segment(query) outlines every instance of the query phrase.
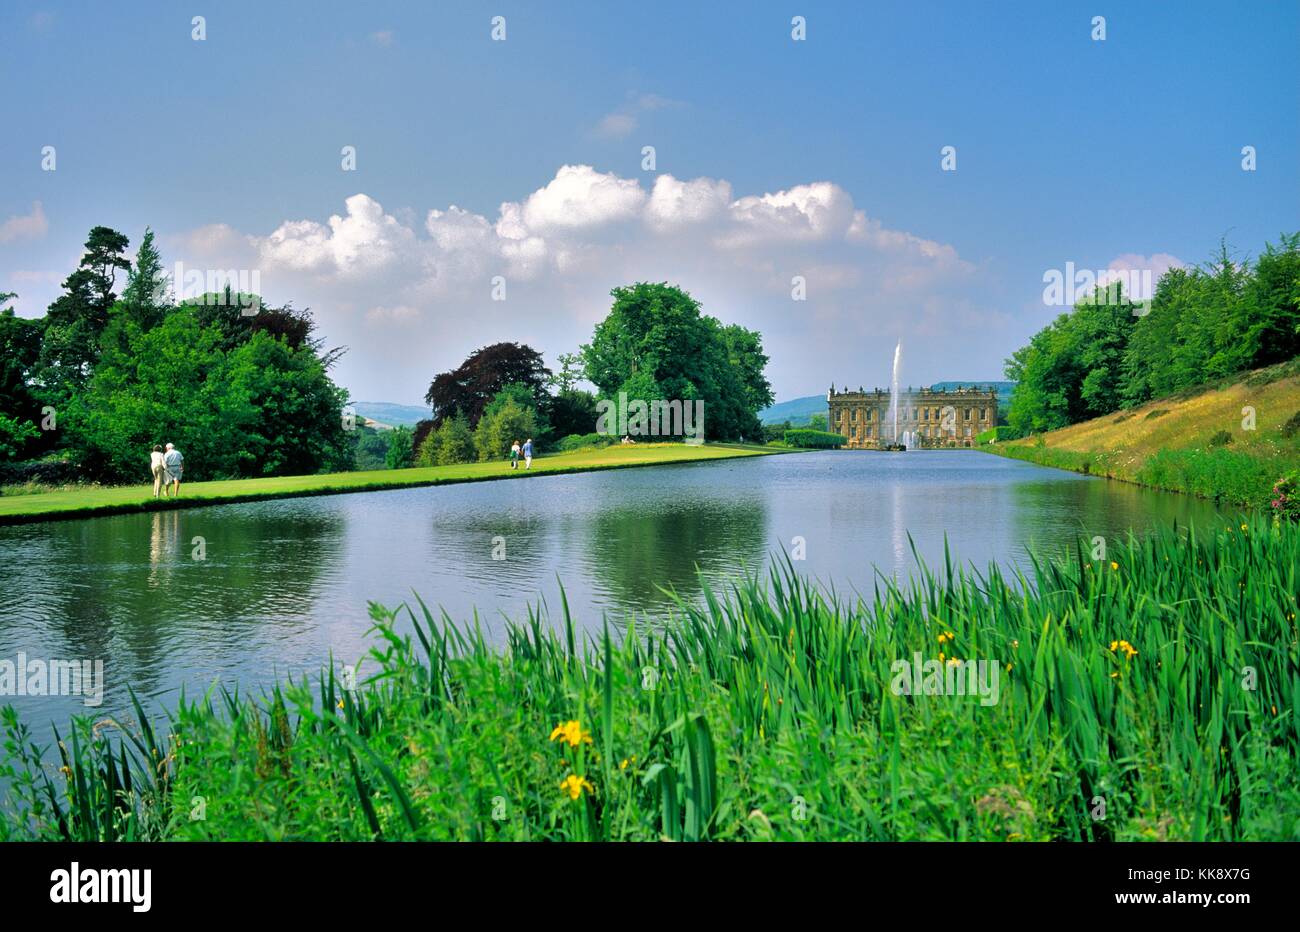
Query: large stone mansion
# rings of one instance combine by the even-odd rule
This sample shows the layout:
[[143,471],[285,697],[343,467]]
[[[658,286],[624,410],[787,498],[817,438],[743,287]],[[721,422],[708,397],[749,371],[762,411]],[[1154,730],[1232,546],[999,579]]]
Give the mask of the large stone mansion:
[[[906,392],[901,392],[896,429],[900,436],[905,432],[913,436],[918,446],[970,446],[975,436],[997,424],[997,391],[960,388],[948,391],[909,387]],[[873,448],[895,442],[893,419],[890,414],[891,393],[887,390],[836,391],[833,385],[828,393],[829,417],[828,429],[845,437],[849,448]]]

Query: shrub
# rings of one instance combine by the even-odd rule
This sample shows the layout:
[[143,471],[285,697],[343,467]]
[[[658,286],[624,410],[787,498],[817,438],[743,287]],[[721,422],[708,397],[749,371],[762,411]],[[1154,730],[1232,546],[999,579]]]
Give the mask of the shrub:
[[522,444],[527,438],[534,438],[539,433],[534,409],[517,405],[513,398],[508,398],[498,406],[494,404],[479,422],[474,434],[474,442],[479,460],[484,462],[508,457],[512,443],[516,440]]
[[559,442],[558,447],[561,452],[570,452],[585,448],[599,448],[607,446],[613,443],[614,438],[609,436],[597,433],[589,433],[585,434],[571,434],[565,437]]
[[82,477],[75,464],[64,460],[47,459],[15,463],[0,463],[0,485],[25,485],[30,484],[50,486],[60,486],[76,482]]
[[11,418],[0,412],[0,459],[17,459],[26,444],[40,435],[40,431],[32,423],[16,418]]
[[1144,420],[1150,420],[1158,418],[1170,412],[1166,409],[1154,409],[1145,416]]
[[1271,503],[1275,516],[1288,519],[1293,521],[1300,520],[1300,474],[1292,474],[1278,480],[1273,486]]
[[1008,426],[997,426],[979,433],[974,439],[975,444],[985,444],[1018,439],[1023,436],[1022,432]]
[[810,429],[792,429],[784,432],[784,442],[790,446],[802,448],[828,449],[842,446],[848,441],[842,434]]
[[398,469],[410,466],[413,454],[412,431],[405,426],[393,429],[389,435],[387,452],[385,458],[385,466],[389,469]]
[[1290,438],[1300,433],[1300,411],[1298,411],[1282,426],[1281,430],[1284,437]]
[[1212,436],[1209,442],[1209,446],[1216,447],[1225,446],[1233,442],[1233,437],[1227,430],[1220,430]]
[[441,444],[439,431],[433,430],[428,433],[416,448],[414,464],[419,467],[429,467],[437,464],[438,454]]
[[473,433],[469,427],[467,419],[461,414],[445,419],[442,427],[429,433],[420,448],[416,460],[419,466],[439,466],[473,462],[476,458]]

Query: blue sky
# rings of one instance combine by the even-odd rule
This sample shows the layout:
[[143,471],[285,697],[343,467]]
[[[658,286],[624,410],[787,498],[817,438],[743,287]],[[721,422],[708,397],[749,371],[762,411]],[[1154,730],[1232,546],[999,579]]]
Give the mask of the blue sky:
[[[194,3],[7,3],[0,12],[3,133],[0,140],[0,290],[19,292],[19,314],[39,316],[73,266],[91,225],[114,226],[136,243],[147,224],[158,234],[170,267],[258,270],[267,300],[313,307],[327,341],[351,347],[335,374],[356,398],[416,403],[432,377],[487,341],[524,339],[551,359],[583,342],[608,307],[608,288],[640,278],[676,281],[701,299],[707,312],[763,331],[778,398],[823,392],[829,383],[884,384],[895,339],[903,339],[905,381],[1000,378],[1003,359],[1062,309],[1043,305],[1047,269],[1156,267],[1204,261],[1222,238],[1244,255],[1300,224],[1299,3],[654,3]],[[957,171],[940,171],[940,149],[956,146]],[[342,146],[356,146],[357,171],[340,170]],[[791,16],[806,17],[807,40],[791,41]],[[491,41],[491,16],[506,17],[506,41]],[[1258,170],[1242,171],[1242,146],[1257,148]],[[41,171],[42,147],[56,147],[57,170]],[[206,17],[206,40],[191,39],[193,15]],[[792,277],[804,277],[808,299],[792,301]],[[491,301],[491,279],[505,279],[507,300]],[[1106,16],[1106,41],[1091,39],[1095,15]],[[641,169],[644,145],[656,149],[655,171]]]

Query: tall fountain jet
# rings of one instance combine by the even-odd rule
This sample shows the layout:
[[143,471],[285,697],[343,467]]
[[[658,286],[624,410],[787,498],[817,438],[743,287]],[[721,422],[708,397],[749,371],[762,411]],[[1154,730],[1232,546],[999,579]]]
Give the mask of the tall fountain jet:
[[899,442],[898,423],[899,403],[899,379],[901,364],[901,338],[896,345],[893,363],[890,411],[893,425],[892,442],[896,444]]

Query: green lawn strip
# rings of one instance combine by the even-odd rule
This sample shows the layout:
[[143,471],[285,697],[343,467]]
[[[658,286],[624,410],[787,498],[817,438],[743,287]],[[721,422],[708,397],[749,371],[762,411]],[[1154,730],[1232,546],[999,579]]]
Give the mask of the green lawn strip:
[[529,470],[511,470],[505,461],[403,469],[183,483],[180,499],[153,499],[150,485],[82,489],[0,497],[0,525],[242,502],[252,500],[398,489],[452,483],[511,479],[609,469],[726,459],[788,451],[754,445],[730,444],[640,444],[537,457]]

